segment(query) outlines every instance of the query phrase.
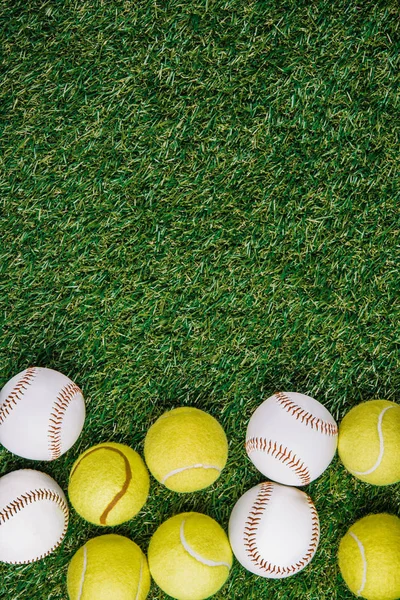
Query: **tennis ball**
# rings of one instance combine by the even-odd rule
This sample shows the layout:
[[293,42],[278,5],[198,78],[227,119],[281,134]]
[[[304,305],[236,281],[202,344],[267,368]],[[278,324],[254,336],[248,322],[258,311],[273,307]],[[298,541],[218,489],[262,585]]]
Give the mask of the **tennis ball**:
[[400,598],[400,519],[394,515],[386,514],[377,514],[365,517],[353,524],[340,542],[338,557],[340,571],[347,585],[353,593],[369,600],[394,600]]
[[130,519],[138,513],[146,501],[149,493],[149,475],[145,465],[139,454],[126,445],[109,442],[91,447],[80,455],[74,464],[71,471],[68,489],[69,497],[72,505],[81,517],[96,525],[110,526],[122,523]]
[[111,534],[97,537],[89,541],[76,552],[69,565],[67,575],[67,589],[70,600],[143,600],[147,597],[150,587],[150,576],[147,561],[145,556],[137,544],[123,536]]
[[151,426],[145,439],[144,453],[147,466],[154,477],[168,488],[177,492],[192,492],[209,486],[218,478],[227,461],[228,447],[227,438],[220,424],[210,415],[201,410],[190,407],[180,407],[165,413]]
[[361,480],[376,485],[387,485],[400,481],[400,406],[396,403],[384,400],[372,400],[360,404],[351,409],[344,417],[339,427],[338,448],[339,455],[345,467],[355,476]]
[[166,593],[179,600],[202,600],[216,593],[227,580],[232,563],[232,554],[227,535],[218,523],[206,515],[194,512],[179,514],[169,519],[158,528],[151,539],[148,551],[149,568],[152,576],[161,589]]

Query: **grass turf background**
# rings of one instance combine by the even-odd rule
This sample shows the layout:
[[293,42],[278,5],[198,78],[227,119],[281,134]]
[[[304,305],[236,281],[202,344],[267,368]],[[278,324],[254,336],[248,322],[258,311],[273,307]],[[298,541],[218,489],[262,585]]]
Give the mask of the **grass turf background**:
[[[193,495],[174,495],[152,481],[150,499],[138,518],[114,529],[135,539],[145,551],[156,525],[181,509],[205,512],[226,526],[234,503],[246,489],[263,480],[246,457],[243,444],[247,420],[262,398],[281,388],[313,394],[339,419],[358,401],[379,397],[395,400],[399,389],[399,257],[398,136],[398,2],[296,1],[179,1],[39,2],[12,0],[0,5],[2,59],[1,96],[2,110],[0,296],[1,308],[0,385],[28,365],[48,366],[66,373],[82,387],[88,404],[84,431],[74,448],[54,463],[31,463],[0,450],[1,474],[26,466],[45,470],[66,489],[69,470],[80,451],[97,442],[110,440],[128,443],[141,452],[146,429],[164,410],[183,404],[203,408],[221,420],[230,441],[229,464],[214,487]],[[258,579],[235,564],[230,578],[216,599],[351,599],[338,572],[335,555],[340,537],[354,520],[370,512],[390,511],[399,514],[399,486],[373,488],[352,478],[337,461],[308,489],[320,514],[323,535],[313,563],[298,576],[279,581]],[[0,597],[9,600],[66,599],[66,565],[79,546],[104,530],[85,524],[72,510],[69,532],[59,552],[36,564],[17,567],[0,565]],[[149,599],[167,597],[153,584]]]

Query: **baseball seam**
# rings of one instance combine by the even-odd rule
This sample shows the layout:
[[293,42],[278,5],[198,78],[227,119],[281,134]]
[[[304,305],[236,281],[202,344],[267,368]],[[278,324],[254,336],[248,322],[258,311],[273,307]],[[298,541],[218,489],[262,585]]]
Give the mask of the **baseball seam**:
[[244,540],[247,553],[250,559],[256,566],[267,574],[277,575],[281,577],[294,574],[306,566],[313,556],[318,545],[319,535],[319,519],[314,505],[309,497],[306,498],[311,511],[312,525],[312,533],[309,546],[305,555],[293,565],[286,567],[273,564],[262,558],[257,546],[256,538],[260,521],[271,497],[274,484],[270,482],[262,483],[257,497],[246,521],[244,529]]
[[214,561],[207,559],[203,557],[190,547],[185,537],[184,530],[186,519],[183,519],[180,528],[180,541],[185,551],[193,558],[197,561],[206,566],[213,567],[224,566],[230,569],[231,565],[225,562],[221,561]]
[[205,469],[212,469],[221,472],[221,468],[217,466],[213,465],[195,464],[196,465],[192,465],[180,468],[173,470],[166,475],[165,475],[161,481],[162,484],[165,484],[166,480],[169,478],[186,470],[196,469],[200,468]]
[[22,377],[17,382],[11,391],[2,403],[0,409],[0,425],[4,422],[6,418],[15,407],[19,401],[23,398],[25,392],[28,387],[32,382],[37,373],[37,367],[30,367],[24,371]]
[[263,438],[253,437],[246,440],[246,450],[248,455],[250,456],[252,452],[257,451],[265,452],[280,461],[296,473],[300,480],[300,485],[306,485],[310,483],[311,479],[310,472],[303,462],[290,450],[282,445],[278,445],[277,442]]
[[338,434],[338,429],[336,424],[329,423],[315,416],[303,409],[293,401],[283,392],[276,392],[274,395],[281,406],[288,412],[298,420],[299,420],[306,425],[317,431],[330,436],[334,436]]
[[356,593],[357,595],[361,595],[362,591],[363,591],[366,584],[367,570],[367,564],[364,546],[357,536],[352,532],[350,530],[349,535],[354,539],[358,546],[361,556],[363,567],[363,573],[362,578],[361,585],[359,589]]
[[16,498],[0,511],[0,526],[9,520],[29,504],[39,501],[46,500],[50,500],[56,503],[56,505],[60,507],[64,515],[64,527],[61,535],[58,541],[45,553],[32,559],[25,561],[10,561],[10,564],[27,564],[42,559],[54,551],[61,543],[64,537],[68,527],[69,515],[67,504],[62,497],[52,490],[39,488],[24,493]]
[[384,440],[382,428],[382,423],[384,415],[386,411],[395,407],[391,406],[387,406],[380,412],[377,425],[379,440],[379,455],[377,460],[375,464],[371,468],[366,471],[350,471],[356,475],[368,475],[373,473],[380,465],[383,459],[384,453]]
[[71,382],[61,389],[54,403],[52,412],[50,414],[48,430],[49,449],[51,460],[53,460],[59,457],[61,453],[61,435],[63,418],[70,403],[75,396],[82,393],[79,387],[75,383]]

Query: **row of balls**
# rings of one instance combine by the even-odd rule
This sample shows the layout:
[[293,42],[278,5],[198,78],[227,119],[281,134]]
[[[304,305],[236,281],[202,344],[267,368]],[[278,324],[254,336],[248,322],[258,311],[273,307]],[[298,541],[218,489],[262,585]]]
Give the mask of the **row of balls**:
[[[83,394],[77,385],[62,374],[50,369],[32,367],[13,377],[0,391],[0,441],[7,449],[20,456],[34,460],[55,460],[73,446],[83,428],[85,413]],[[208,516],[198,513],[185,513],[173,517],[161,525],[153,535],[148,554],[153,576],[163,590],[175,597],[201,598],[210,596],[222,586],[228,576],[232,561],[232,553],[228,538],[221,526]],[[62,488],[47,474],[31,469],[21,469],[0,477],[0,560],[12,564],[24,564],[39,560],[57,549],[66,535],[69,516],[68,502]],[[171,489],[181,492],[189,492],[209,486],[217,479],[226,463],[228,452],[228,443],[223,429],[213,417],[195,408],[180,407],[167,413],[158,419],[147,433],[145,444],[146,462],[154,477]],[[141,456],[127,445],[108,442],[89,448],[78,457],[71,470],[68,488],[69,501],[81,517],[98,526],[113,526],[132,519],[141,509],[148,498],[150,482],[148,470]],[[104,535],[92,539],[75,554],[68,568],[67,583],[69,598],[76,599],[83,597],[97,599],[115,597],[123,599],[145,598],[149,592],[150,574],[147,559],[137,544],[124,536]],[[165,568],[166,554],[173,551],[171,568]],[[211,559],[215,552],[219,557],[215,565]]]
[[[228,538],[221,526],[211,518],[201,513],[191,512],[173,516],[158,527],[152,537],[148,551],[148,560],[138,545],[124,536],[108,534],[90,540],[76,552],[69,565],[67,576],[68,595],[71,600],[80,600],[84,591],[84,600],[100,600],[108,598],[117,598],[121,600],[145,600],[150,588],[150,568],[153,578],[163,590],[174,598],[192,600],[210,597],[226,582],[232,563],[232,553]],[[53,552],[60,546],[67,532],[69,515],[68,503],[60,486],[47,474],[31,469],[21,469],[7,474],[0,478],[1,525],[0,530],[0,560],[10,564],[25,564],[39,560]]]
[[[262,404],[251,417],[246,433],[246,449],[251,459],[260,472],[275,481],[289,485],[305,485],[316,478],[327,468],[336,450],[337,440],[337,426],[332,416],[322,404],[303,394],[278,392]],[[85,402],[80,388],[66,376],[52,369],[31,367],[9,379],[0,392],[0,443],[11,452],[26,459],[45,461],[54,460],[69,450],[78,439],[85,421]],[[378,485],[390,484],[400,479],[399,436],[398,418],[397,403],[378,400],[356,406],[342,421],[339,445],[339,455],[347,469],[360,479]],[[158,481],[177,491],[193,491],[202,487],[203,480],[213,482],[226,462],[227,448],[225,435],[217,423],[209,428],[208,438],[222,440],[218,448],[222,463],[213,466],[214,455],[204,457],[204,461],[210,461],[209,474],[199,468],[196,474],[193,469],[186,471],[186,462],[175,475],[177,457],[173,440],[157,439],[156,433],[162,430],[162,426],[152,430],[155,434],[148,446],[149,467]],[[185,453],[196,447],[196,440],[187,436]],[[164,461],[171,461],[172,468],[163,474]],[[169,426],[172,438],[177,433],[172,421]],[[295,457],[299,461],[295,469],[291,460]],[[198,474],[199,487],[195,486]],[[209,451],[206,443],[203,451]]]
[[[285,577],[297,573],[311,561],[319,542],[319,520],[311,500],[305,494],[301,503],[300,492],[287,485],[306,485],[318,477],[330,464],[338,444],[339,455],[345,467],[358,479],[373,485],[390,485],[400,481],[400,408],[396,403],[383,400],[374,400],[362,403],[350,410],[341,422],[339,432],[331,414],[315,400],[300,394],[279,392],[261,404],[252,416],[247,429],[246,448],[255,465],[265,475],[286,485],[277,491],[277,483],[267,482],[250,490],[239,500],[231,515],[229,526],[229,537],[235,555],[247,569],[257,574],[272,577]],[[351,592],[368,600],[397,600],[400,596],[400,519],[394,515],[383,513],[364,517],[352,525],[340,541],[338,556],[339,569]],[[231,525],[239,506],[249,497],[253,517],[247,520],[243,536],[248,539],[243,557],[243,541],[232,534]],[[257,523],[257,537],[252,532],[253,523]],[[288,420],[278,406],[292,417]],[[260,541],[255,549],[255,537]]]
[[[264,475],[282,483],[264,482],[245,493],[232,510],[229,526],[229,539],[235,555],[246,569],[265,577],[285,577],[295,574],[309,563],[317,548],[319,536],[318,516],[311,500],[305,493],[287,485],[304,485],[317,477],[327,468],[336,450],[337,428],[333,418],[319,402],[303,394],[277,393],[262,403],[252,416],[247,429],[246,448],[251,460]],[[208,516],[197,513],[186,513],[171,518],[158,528],[151,541],[148,555],[151,574],[163,590],[177,599],[205,598],[216,592],[227,578],[232,560],[229,542],[222,528]],[[217,479],[226,462],[228,448],[225,434],[216,420],[199,409],[181,408],[166,413],[150,428],[145,441],[145,458],[150,471],[159,482],[178,492],[189,492],[206,487]],[[148,473],[140,456],[128,446],[106,443],[90,448],[79,457],[72,468],[68,490],[71,502],[81,516],[98,525],[115,525],[131,518],[140,510],[147,498],[149,487]],[[398,405],[384,401],[372,401],[355,407],[342,421],[339,439],[339,452],[344,463],[357,477],[379,484],[391,483],[400,479],[397,443],[400,429]],[[101,536],[89,542],[74,556],[68,572],[68,587],[71,599],[79,598],[84,584],[87,597],[100,598],[101,590],[120,583],[130,594],[134,588],[138,598],[146,598],[149,582],[147,562],[137,545],[121,536]],[[46,386],[45,380],[64,376],[48,369],[29,369],[14,378],[14,386],[7,384],[0,393],[0,441],[10,444],[11,415],[17,415],[19,422],[23,421],[25,412],[32,417],[32,406],[36,405],[39,417],[48,404],[58,420],[51,413],[52,435],[58,437],[59,455],[71,441],[71,415],[82,415],[81,407],[73,409],[74,402],[84,406],[80,390],[69,380],[54,400],[54,385]],[[1,512],[9,526],[3,549],[21,551],[21,544],[14,535],[11,518],[49,500],[68,514],[68,508],[61,489],[42,482],[15,486],[15,480],[11,491],[21,491]],[[130,562],[132,573],[124,567],[125,577],[119,577],[113,559],[108,560],[108,550],[128,543],[140,559]],[[22,470],[0,478],[0,500],[6,498],[11,478],[49,477],[34,471]],[[42,530],[43,520],[35,512],[19,529],[26,536],[33,521],[42,542],[49,544],[52,538]],[[350,531],[341,544],[339,564],[349,588],[358,593],[349,574],[345,548],[347,538],[355,540]],[[41,557],[59,545],[63,535],[46,553],[36,553],[35,558]],[[21,498],[28,498],[24,511],[17,505]],[[23,441],[25,453],[29,452],[29,436]],[[368,582],[364,582],[361,592],[368,594]],[[31,562],[27,560],[5,560],[5,562]],[[66,529],[65,518],[58,525]],[[5,527],[0,529],[0,536],[7,533]],[[64,424],[69,425],[64,437]]]

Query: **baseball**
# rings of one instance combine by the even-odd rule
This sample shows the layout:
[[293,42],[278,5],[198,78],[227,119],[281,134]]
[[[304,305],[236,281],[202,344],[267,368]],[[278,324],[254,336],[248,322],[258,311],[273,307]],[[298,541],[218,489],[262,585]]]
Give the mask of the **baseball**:
[[319,518],[313,502],[308,495],[296,488],[284,486],[273,482],[264,482],[250,489],[239,499],[232,511],[229,523],[229,537],[232,549],[238,561],[249,571],[257,575],[268,578],[283,578],[296,574],[308,565],[315,553],[319,542]]
[[338,429],[335,420],[326,408],[316,400],[309,396],[293,392],[277,392],[262,403],[251,416],[246,433],[246,452],[257,469],[268,478],[287,485],[300,486],[306,485],[321,475],[329,465],[334,456],[337,447]]
[[58,547],[64,538],[68,524],[68,507],[64,493],[55,481],[49,476],[41,472],[29,469],[22,469],[10,473],[0,478],[0,561],[12,564],[23,564],[36,561],[48,555]]
[[30,367],[15,376],[6,383],[0,393],[0,443],[11,452],[21,457],[33,460],[54,460],[70,449],[79,436],[83,427],[85,416],[85,407],[82,393],[78,386],[66,376],[52,369],[35,367]]

